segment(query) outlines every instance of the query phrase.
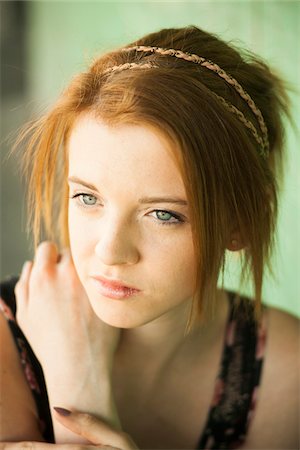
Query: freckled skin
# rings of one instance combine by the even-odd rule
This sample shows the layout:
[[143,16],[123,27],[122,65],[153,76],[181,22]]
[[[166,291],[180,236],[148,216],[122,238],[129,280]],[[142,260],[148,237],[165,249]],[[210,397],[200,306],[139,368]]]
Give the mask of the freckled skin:
[[[76,269],[94,310],[103,321],[113,326],[124,328],[131,328],[186,312],[191,300],[194,285],[195,261],[188,207],[184,205],[164,202],[147,203],[140,204],[139,199],[146,197],[174,197],[186,200],[186,195],[180,174],[171,156],[168,141],[145,125],[123,125],[112,127],[89,116],[85,116],[76,123],[71,135],[69,146],[69,177],[75,177],[93,186],[93,190],[78,183],[70,182],[69,229],[72,255]],[[99,294],[90,275],[98,275],[119,280],[140,290],[138,294],[122,300],[113,300]],[[173,214],[156,211],[171,211]]]

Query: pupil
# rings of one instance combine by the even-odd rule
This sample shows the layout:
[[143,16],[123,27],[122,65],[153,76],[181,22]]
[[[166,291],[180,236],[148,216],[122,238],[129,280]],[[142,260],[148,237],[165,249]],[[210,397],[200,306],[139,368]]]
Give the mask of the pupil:
[[92,204],[94,202],[94,198],[91,196],[84,196],[85,203],[90,204]]
[[171,218],[171,217],[170,213],[159,211],[157,214],[159,218],[163,220],[167,220]]

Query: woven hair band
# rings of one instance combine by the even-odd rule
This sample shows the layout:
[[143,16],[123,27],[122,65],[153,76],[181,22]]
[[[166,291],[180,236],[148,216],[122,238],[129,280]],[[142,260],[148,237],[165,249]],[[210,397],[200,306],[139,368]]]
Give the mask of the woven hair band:
[[[227,82],[231,86],[235,89],[235,90],[246,103],[256,118],[261,132],[261,137],[258,133],[256,128],[250,120],[247,120],[243,113],[225,99],[213,93],[230,112],[234,113],[243,124],[252,134],[261,149],[262,156],[267,157],[269,152],[268,131],[261,112],[247,92],[242,87],[235,78],[228,74],[216,64],[209,60],[198,55],[183,52],[180,50],[160,48],[161,47],[141,46],[134,46],[121,49],[121,51],[126,52],[136,51],[137,52],[148,52],[171,56],[198,64],[207,69],[212,71]],[[105,70],[104,73],[118,72],[123,70],[137,68],[141,69],[146,68],[156,68],[159,66],[151,62],[146,63],[126,63],[111,67]]]

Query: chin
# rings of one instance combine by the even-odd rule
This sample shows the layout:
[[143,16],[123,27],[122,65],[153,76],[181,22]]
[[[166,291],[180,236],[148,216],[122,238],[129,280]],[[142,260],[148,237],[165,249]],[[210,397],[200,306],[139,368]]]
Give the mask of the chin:
[[143,326],[159,318],[164,313],[153,314],[153,311],[147,313],[144,308],[142,311],[137,304],[129,306],[128,303],[126,304],[117,305],[110,300],[108,305],[106,304],[100,304],[98,301],[96,305],[91,302],[91,305],[96,315],[104,322],[109,325],[113,327],[125,329],[131,329]]
[[142,320],[142,318],[134,317],[124,317],[123,315],[115,314],[105,314],[105,313],[94,310],[96,314],[99,318],[100,319],[107,324],[113,327],[125,329],[132,329],[144,325],[150,321],[148,320]]
[[98,318],[107,324],[114,327],[119,328],[129,329],[138,327],[148,322],[147,318],[145,318],[143,314],[139,314],[136,308],[127,308],[125,304],[116,304],[114,300],[107,299],[103,302],[98,299],[94,303],[91,299],[91,306]]

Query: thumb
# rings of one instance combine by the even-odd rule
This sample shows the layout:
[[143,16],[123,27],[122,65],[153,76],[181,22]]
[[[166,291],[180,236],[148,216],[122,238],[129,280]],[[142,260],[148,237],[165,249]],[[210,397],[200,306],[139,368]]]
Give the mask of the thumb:
[[133,450],[137,448],[130,436],[123,432],[114,428],[106,423],[105,421],[90,414],[74,411],[70,411],[60,407],[54,407],[55,413],[55,418],[64,426],[78,435],[90,441],[92,444],[111,447],[117,450]]

